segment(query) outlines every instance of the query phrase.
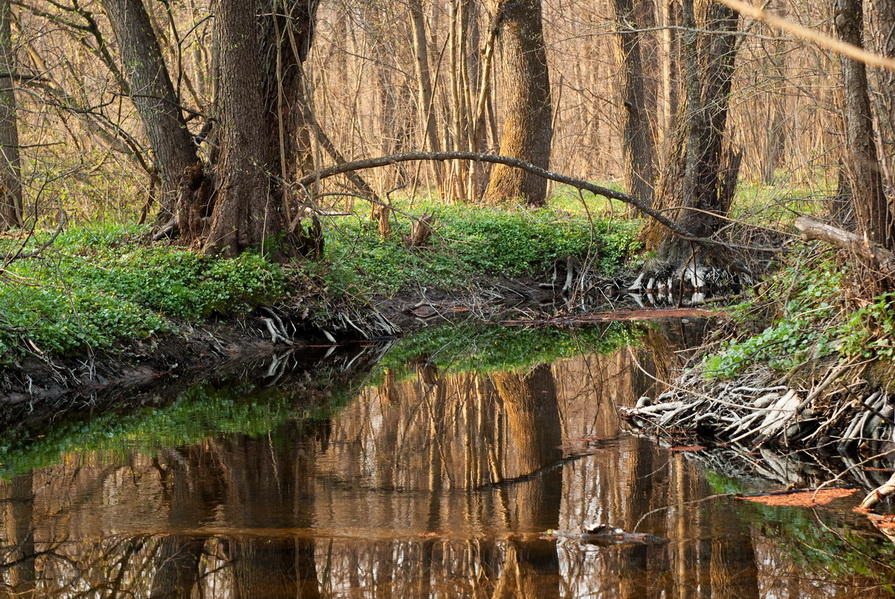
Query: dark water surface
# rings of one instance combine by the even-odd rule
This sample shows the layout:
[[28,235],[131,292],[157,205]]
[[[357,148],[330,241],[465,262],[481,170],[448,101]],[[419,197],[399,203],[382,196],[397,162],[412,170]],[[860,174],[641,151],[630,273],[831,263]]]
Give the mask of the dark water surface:
[[[345,349],[330,355],[282,356],[251,371],[178,392],[173,404],[160,393],[139,396],[146,409],[99,409],[88,419],[71,418],[39,429],[12,428],[6,436],[28,437],[17,445],[7,440],[5,481],[0,481],[0,597],[264,598],[269,597],[888,597],[886,585],[893,580],[893,544],[849,508],[860,500],[849,498],[824,508],[772,508],[742,501],[726,493],[779,489],[788,477],[801,483],[830,478],[821,466],[792,465],[783,458],[757,454],[736,466],[723,450],[690,453],[626,433],[615,414],[653,386],[649,374],[668,375],[689,332],[684,324],[667,325],[640,334],[640,345],[597,356],[576,335],[524,342],[534,354],[548,344],[580,345],[585,354],[503,370],[449,372],[434,365],[460,358],[426,353],[403,367],[377,361],[385,347]],[[585,543],[572,536],[542,539],[549,528],[571,535],[599,522],[664,538],[664,543],[602,545]]]

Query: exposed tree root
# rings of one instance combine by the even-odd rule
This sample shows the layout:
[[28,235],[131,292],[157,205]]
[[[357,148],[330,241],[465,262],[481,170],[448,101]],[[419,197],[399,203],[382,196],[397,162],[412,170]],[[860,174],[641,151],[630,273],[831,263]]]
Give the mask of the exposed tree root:
[[802,447],[834,445],[838,451],[875,449],[881,444],[895,441],[895,400],[888,391],[872,388],[863,377],[866,366],[843,362],[831,367],[821,381],[806,388],[797,388],[783,381],[767,369],[758,369],[733,381],[706,380],[700,367],[687,371],[654,401],[643,397],[634,408],[622,408],[622,415],[634,425],[647,432],[660,434],[672,431],[686,431],[732,443],[743,443],[755,448],[765,446]]

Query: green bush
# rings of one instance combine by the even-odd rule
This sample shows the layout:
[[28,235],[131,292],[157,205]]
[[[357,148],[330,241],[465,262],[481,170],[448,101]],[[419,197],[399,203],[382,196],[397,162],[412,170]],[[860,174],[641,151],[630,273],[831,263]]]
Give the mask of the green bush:
[[[704,371],[709,377],[730,378],[738,375],[754,364],[763,363],[778,371],[787,371],[811,357],[821,357],[836,352],[843,332],[841,317],[845,308],[841,289],[847,273],[842,266],[836,263],[831,254],[819,254],[815,245],[808,245],[793,254],[781,268],[759,288],[752,299],[731,310],[731,315],[744,332],[726,342],[719,351],[708,356],[704,361]],[[760,311],[770,320],[760,332],[747,332]]]

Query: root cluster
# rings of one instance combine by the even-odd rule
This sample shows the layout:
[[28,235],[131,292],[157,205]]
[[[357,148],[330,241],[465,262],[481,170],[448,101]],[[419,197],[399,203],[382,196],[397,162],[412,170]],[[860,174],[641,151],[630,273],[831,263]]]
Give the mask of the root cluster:
[[873,388],[861,375],[862,369],[843,362],[830,368],[821,381],[807,388],[796,388],[767,369],[759,369],[733,381],[706,380],[698,367],[687,371],[656,399],[642,397],[633,408],[621,408],[622,415],[637,428],[652,434],[688,432],[730,443],[740,443],[754,447],[767,445],[789,447],[835,446],[838,451],[877,449],[881,444],[895,441],[895,398],[885,390]]

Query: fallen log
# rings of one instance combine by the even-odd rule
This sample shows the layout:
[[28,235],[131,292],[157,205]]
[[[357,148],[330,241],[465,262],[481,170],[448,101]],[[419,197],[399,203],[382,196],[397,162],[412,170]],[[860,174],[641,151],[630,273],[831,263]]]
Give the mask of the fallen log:
[[805,240],[817,240],[826,242],[851,252],[870,262],[879,269],[884,276],[889,277],[895,275],[895,253],[868,239],[851,232],[805,217],[798,217],[794,224]]

